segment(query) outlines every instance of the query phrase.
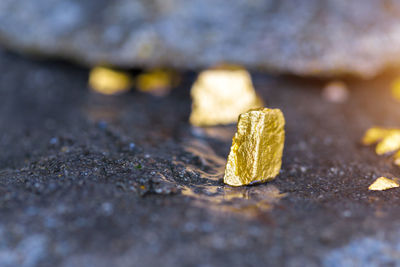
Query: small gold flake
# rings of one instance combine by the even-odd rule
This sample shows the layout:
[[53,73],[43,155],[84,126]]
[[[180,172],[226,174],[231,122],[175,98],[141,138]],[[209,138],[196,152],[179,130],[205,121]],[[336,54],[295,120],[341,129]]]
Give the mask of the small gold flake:
[[388,135],[381,141],[380,141],[376,147],[376,152],[378,155],[382,155],[384,154],[393,152],[399,149],[400,149],[400,131],[395,131],[397,132],[393,132]]
[[190,116],[190,123],[196,126],[208,126],[228,124],[237,122],[238,116],[249,109],[263,106],[262,100],[258,98],[253,87],[250,75],[245,69],[215,69],[201,72],[193,85],[191,90],[191,94],[193,101],[192,112]]
[[284,127],[285,121],[283,114],[279,109],[258,108],[250,110],[240,115],[237,128],[237,132],[233,139],[232,144],[225,171],[224,183],[234,186],[240,186],[260,182],[264,182],[272,180],[278,175],[280,171],[285,135]]
[[136,83],[138,90],[144,92],[152,94],[158,96],[163,96],[169,93],[169,92],[174,85],[177,75],[171,71],[159,69],[155,69],[138,75]]
[[89,84],[92,89],[97,92],[103,94],[107,95],[111,95],[121,93],[129,90],[132,85],[132,80],[129,74],[119,71],[113,70],[109,68],[103,67],[96,67],[91,70],[89,77]]
[[395,188],[399,187],[399,184],[396,182],[392,180],[385,177],[380,177],[374,181],[369,187],[368,189],[374,191],[381,191],[393,188]]

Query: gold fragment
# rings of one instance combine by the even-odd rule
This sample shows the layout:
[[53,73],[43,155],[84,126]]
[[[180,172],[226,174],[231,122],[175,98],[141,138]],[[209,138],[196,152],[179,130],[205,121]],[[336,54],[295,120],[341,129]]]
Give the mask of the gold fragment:
[[[390,134],[391,133],[397,131],[394,129],[387,129],[380,127],[373,127],[369,129],[368,129],[365,134],[362,140],[362,143],[365,145],[371,145],[380,141]],[[400,130],[398,130],[399,131],[400,133]]]
[[392,132],[385,137],[384,138],[382,141],[380,141],[376,147],[376,152],[378,155],[382,155],[384,154],[393,152],[399,149],[400,149],[400,131],[394,131],[396,132]]
[[138,90],[144,92],[152,94],[158,96],[162,96],[168,94],[172,87],[173,87],[176,76],[172,71],[164,70],[160,69],[156,69],[138,75],[136,83]]
[[89,77],[89,84],[92,89],[97,92],[103,94],[107,95],[111,95],[121,93],[129,90],[132,85],[132,80],[129,74],[119,71],[113,70],[109,68],[103,67],[96,67],[91,70]]
[[196,81],[193,85],[191,91],[191,95],[193,100],[192,111],[190,118],[191,125],[200,126],[208,126],[228,124],[237,122],[238,116],[249,109],[263,106],[262,100],[257,96],[252,83],[250,75],[245,69],[216,69],[204,71],[200,73]]
[[393,156],[393,160],[394,164],[400,167],[400,129],[393,129],[387,128],[389,129],[378,127],[374,127],[367,130],[361,142],[365,145],[370,145],[378,142],[376,149],[376,153],[379,155],[390,153],[397,151]]
[[280,171],[285,135],[284,127],[285,121],[283,114],[279,109],[258,108],[250,110],[240,115],[237,128],[237,132],[233,138],[232,144],[225,171],[224,183],[234,186],[240,186],[260,182],[264,182],[272,180],[278,175]]
[[374,191],[381,191],[393,188],[395,188],[399,187],[399,184],[395,181],[392,180],[385,177],[380,177],[374,181],[369,187],[368,189]]

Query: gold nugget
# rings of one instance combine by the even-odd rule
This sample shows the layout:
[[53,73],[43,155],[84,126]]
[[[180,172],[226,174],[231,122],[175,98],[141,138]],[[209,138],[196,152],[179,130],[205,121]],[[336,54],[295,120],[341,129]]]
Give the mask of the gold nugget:
[[91,70],[89,78],[89,84],[92,89],[97,92],[103,94],[107,95],[111,95],[121,93],[129,90],[132,85],[132,80],[129,74],[119,71],[104,67],[96,67]]
[[282,155],[283,151],[285,134],[284,130],[285,120],[282,112],[278,109],[259,108],[250,110],[240,115],[237,128],[237,132],[233,139],[232,144],[225,171],[224,183],[234,186],[240,186],[260,182],[264,182],[272,180],[279,174],[281,166]]
[[399,187],[399,184],[396,182],[392,180],[385,177],[381,177],[377,179],[367,188],[372,191],[381,191],[393,188],[395,188]]
[[373,127],[368,130],[364,136],[361,142],[365,145],[370,145],[378,142],[376,149],[376,154],[381,155],[393,152],[400,149],[400,129],[387,129],[379,127]]
[[376,147],[376,152],[378,155],[382,155],[384,154],[393,152],[399,149],[400,149],[400,131],[395,131],[397,132],[393,132],[388,135],[381,141],[380,141]]
[[364,136],[362,140],[362,143],[365,145],[371,145],[380,141],[390,134],[391,133],[395,131],[394,129],[388,129],[380,127],[373,127],[369,129],[368,129]]
[[382,155],[390,153],[396,152],[393,157],[393,161],[395,165],[400,166],[400,129],[374,127],[367,130],[361,142],[365,145],[370,145],[376,143],[378,143],[375,150],[378,155]]
[[199,75],[191,90],[191,94],[193,101],[192,112],[190,116],[190,123],[196,126],[208,126],[228,124],[237,122],[238,115],[252,108],[260,107],[264,104],[257,96],[253,87],[250,75],[246,70],[242,69],[216,69],[204,71]]
[[159,69],[155,69],[139,74],[137,77],[136,85],[138,90],[143,92],[152,94],[156,96],[163,96],[168,94],[176,82],[177,80],[177,74],[172,71]]

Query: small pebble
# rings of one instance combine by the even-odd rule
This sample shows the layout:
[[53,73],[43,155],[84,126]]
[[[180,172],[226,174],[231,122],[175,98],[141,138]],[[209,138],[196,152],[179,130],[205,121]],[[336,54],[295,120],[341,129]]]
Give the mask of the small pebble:
[[332,81],[327,84],[324,88],[322,92],[322,95],[323,99],[329,102],[334,103],[343,103],[347,101],[349,96],[349,93],[347,87],[345,83],[341,81]]

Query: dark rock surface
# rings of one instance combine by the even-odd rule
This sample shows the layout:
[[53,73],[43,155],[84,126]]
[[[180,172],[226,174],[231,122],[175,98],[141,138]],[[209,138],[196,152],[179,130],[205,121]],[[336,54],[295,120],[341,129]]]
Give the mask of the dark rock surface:
[[1,0],[0,5],[0,41],[9,49],[37,54],[67,58],[90,65],[107,63],[123,67],[149,67],[162,65],[188,69],[203,68],[222,61],[241,64],[249,68],[303,75],[335,75],[347,73],[368,77],[374,75],[387,66],[398,65],[400,56],[400,6],[398,1],[390,0],[284,0],[280,1],[250,0],[236,0],[227,2],[223,0],[116,0],[112,1],[96,0],[36,0]]
[[57,62],[33,62],[8,54],[0,54],[0,266],[174,266],[367,266],[399,264],[400,240],[400,188],[378,193],[366,190],[379,175],[400,176],[400,171],[389,158],[376,156],[372,148],[360,146],[358,142],[365,129],[373,124],[400,127],[400,104],[391,99],[387,86],[391,79],[387,76],[368,82],[348,81],[350,96],[346,104],[325,103],[320,93],[324,83],[284,77],[277,78],[254,74],[255,88],[269,106],[281,108],[286,116],[286,144],[281,175],[271,183],[234,189],[221,183],[223,166],[230,147],[235,126],[193,129],[187,122],[190,109],[189,88],[194,75],[186,74],[182,85],[165,98],[159,98],[134,91],[120,97],[105,97],[94,94],[87,89],[87,70]]

